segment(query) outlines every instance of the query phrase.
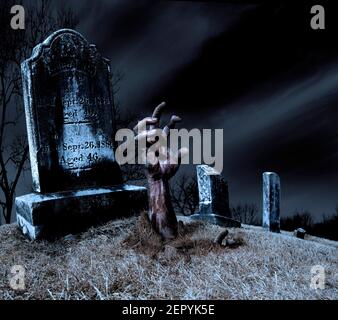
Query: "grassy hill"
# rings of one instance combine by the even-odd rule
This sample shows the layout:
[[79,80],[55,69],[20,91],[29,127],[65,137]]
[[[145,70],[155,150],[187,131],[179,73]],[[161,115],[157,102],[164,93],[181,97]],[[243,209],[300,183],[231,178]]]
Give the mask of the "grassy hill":
[[[229,229],[227,245],[223,247],[213,242],[223,229],[217,226],[191,221],[186,217],[179,217],[184,223],[184,228],[180,227],[180,238],[165,245],[148,225],[144,215],[127,219],[114,221],[76,236],[68,236],[55,242],[38,241],[33,243],[23,237],[14,224],[0,227],[0,299],[338,299],[338,242],[308,236],[304,241],[294,237],[292,233],[284,232],[277,234],[266,232],[259,227],[245,226],[240,229]],[[25,269],[25,291],[14,291],[9,284],[10,270],[13,265],[22,265]],[[310,289],[311,269],[313,265],[322,265],[325,269],[325,289]]]

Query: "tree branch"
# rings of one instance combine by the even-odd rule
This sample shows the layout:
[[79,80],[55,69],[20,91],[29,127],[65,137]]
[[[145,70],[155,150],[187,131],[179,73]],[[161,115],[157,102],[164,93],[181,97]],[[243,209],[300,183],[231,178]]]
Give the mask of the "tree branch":
[[14,180],[11,187],[10,196],[13,197],[16,187],[17,184],[22,170],[25,162],[27,160],[28,152],[29,149],[28,146],[26,146],[23,153],[22,157],[17,170]]

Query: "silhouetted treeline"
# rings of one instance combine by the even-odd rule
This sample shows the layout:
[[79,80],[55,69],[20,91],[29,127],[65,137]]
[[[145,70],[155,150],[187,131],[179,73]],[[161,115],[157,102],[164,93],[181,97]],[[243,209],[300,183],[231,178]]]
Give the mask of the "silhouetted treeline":
[[297,212],[294,216],[281,219],[281,229],[283,230],[292,231],[300,227],[306,230],[307,233],[316,236],[333,240],[338,240],[338,208],[336,208],[336,213],[332,216],[328,217],[324,214],[321,222],[314,223],[312,219],[311,215],[308,211],[301,213]]
[[233,218],[241,222],[242,223],[252,225],[261,225],[261,217],[259,214],[258,206],[256,204],[252,203],[250,204],[239,204],[236,206],[231,208],[231,210]]
[[[338,241],[338,205],[335,212],[332,216],[323,215],[322,221],[314,223],[313,216],[309,211],[296,211],[291,215],[289,217],[281,218],[281,230],[292,231],[298,228],[302,228],[306,230],[307,233],[311,235]],[[171,184],[171,194],[174,207],[177,214],[191,215],[198,211],[199,203],[198,185],[195,177],[192,178],[186,175],[183,175]],[[262,225],[262,214],[258,207],[255,203],[241,203],[230,208],[232,213],[233,218],[244,224],[260,226]]]
[[[302,228],[306,230],[307,233],[311,235],[338,241],[338,206],[334,215],[330,216],[323,215],[322,221],[314,223],[312,215],[309,211],[299,212],[296,211],[291,217],[281,218],[281,230],[292,231],[298,228]],[[236,206],[231,208],[233,217],[238,220],[245,224],[260,226],[262,224],[261,213],[258,208],[256,204],[239,204]]]

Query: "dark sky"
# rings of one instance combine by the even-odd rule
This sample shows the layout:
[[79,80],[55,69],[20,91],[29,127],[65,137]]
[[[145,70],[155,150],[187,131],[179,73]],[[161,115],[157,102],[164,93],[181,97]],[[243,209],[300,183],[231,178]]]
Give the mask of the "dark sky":
[[224,128],[224,160],[223,173],[229,184],[230,200],[232,204],[252,202],[261,204],[261,176],[264,171],[274,171],[280,174],[282,186],[282,216],[290,214],[297,210],[308,209],[318,218],[323,213],[331,214],[338,203],[338,45],[335,22],[338,12],[333,6],[326,6],[326,30],[314,30],[310,29],[310,15],[311,2],[296,5],[291,2],[233,4],[224,2],[146,1],[74,1],[69,1],[80,19],[77,29],[106,57],[111,59],[112,69],[123,71],[124,77],[118,97],[123,109],[138,113],[140,119],[150,114],[154,106],[163,100],[168,101],[168,109],[183,117],[182,127],[193,128]]

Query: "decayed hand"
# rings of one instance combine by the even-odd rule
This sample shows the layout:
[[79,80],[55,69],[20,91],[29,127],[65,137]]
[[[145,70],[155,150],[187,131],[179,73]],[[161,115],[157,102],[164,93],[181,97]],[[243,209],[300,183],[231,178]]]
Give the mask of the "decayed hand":
[[[136,139],[139,145],[139,150],[146,159],[146,172],[149,188],[149,207],[148,216],[154,229],[166,240],[174,239],[177,235],[178,229],[178,225],[175,213],[171,201],[169,187],[169,180],[177,171],[180,165],[182,157],[189,151],[184,147],[175,153],[167,147],[168,138],[170,134],[170,129],[173,129],[177,123],[182,120],[176,115],[172,116],[168,124],[162,129],[159,128],[159,123],[165,103],[162,103],[154,109],[153,115],[140,121],[134,129],[138,133]],[[147,130],[147,124],[149,127]]]
[[[182,157],[186,155],[188,151],[186,148],[182,148],[175,153],[167,145],[168,139],[170,134],[170,130],[175,128],[176,123],[181,122],[181,118],[175,115],[172,115],[170,121],[163,129],[159,128],[159,124],[163,109],[167,105],[163,102],[155,108],[152,117],[148,117],[138,122],[134,129],[134,131],[138,133],[135,139],[138,141],[139,146],[144,146],[144,148],[141,147],[140,150],[145,158],[146,162],[147,176],[156,179],[164,179],[169,180],[177,171],[180,165]],[[153,148],[156,142],[160,143],[157,148]],[[147,130],[147,124],[149,127]]]

